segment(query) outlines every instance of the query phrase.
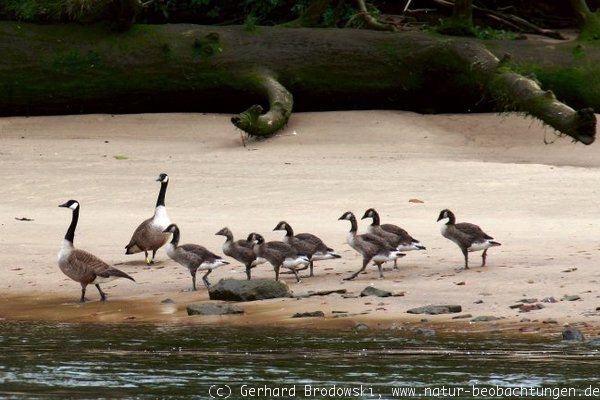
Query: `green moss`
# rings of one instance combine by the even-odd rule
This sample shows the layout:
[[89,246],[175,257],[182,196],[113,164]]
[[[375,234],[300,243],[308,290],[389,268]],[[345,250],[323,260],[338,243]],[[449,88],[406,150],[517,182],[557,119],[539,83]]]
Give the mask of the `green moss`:
[[223,46],[217,33],[211,32],[202,38],[198,38],[194,39],[193,46],[193,52],[196,57],[204,58],[213,56],[218,54],[223,51]]
[[451,18],[444,19],[441,24],[437,29],[438,32],[445,35],[456,36],[463,36],[472,37],[476,36],[476,32],[471,22],[462,19],[450,17]]
[[544,89],[551,90],[555,93],[558,99],[577,109],[589,107],[595,108],[596,112],[600,111],[600,65],[591,62],[573,67],[565,67],[546,65],[527,64],[518,66],[518,70],[523,73],[534,73]]

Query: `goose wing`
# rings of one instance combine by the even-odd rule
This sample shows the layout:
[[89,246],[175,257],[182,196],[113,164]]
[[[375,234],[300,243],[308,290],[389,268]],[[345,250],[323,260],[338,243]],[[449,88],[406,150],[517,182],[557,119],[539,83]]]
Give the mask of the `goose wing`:
[[135,281],[132,277],[120,270],[110,266],[105,262],[91,253],[83,250],[74,249],[69,256],[68,261],[73,272],[76,272],[82,279],[80,280],[91,282],[98,276],[105,278],[113,276],[116,277],[121,277]]
[[371,234],[363,234],[359,235],[362,240],[372,246],[377,248],[377,252],[384,251],[390,251],[395,250],[386,240],[378,236]]
[[216,259],[220,259],[221,257],[213,253],[204,247],[199,245],[193,244],[185,244],[178,247],[190,254],[192,254],[198,258],[201,262],[206,261],[211,261]]
[[313,253],[314,252],[323,252],[332,251],[332,249],[328,248],[325,244],[320,238],[315,235],[308,233],[301,233],[294,236],[301,241],[307,242],[313,245],[314,247]]
[[407,231],[400,227],[392,224],[384,224],[380,226],[383,230],[391,233],[399,237],[400,243],[404,243],[408,244],[413,243],[417,243],[418,241],[411,236]]
[[479,226],[469,223],[459,223],[455,225],[456,229],[468,236],[471,242],[478,242],[486,240],[490,240],[494,238],[485,233]]

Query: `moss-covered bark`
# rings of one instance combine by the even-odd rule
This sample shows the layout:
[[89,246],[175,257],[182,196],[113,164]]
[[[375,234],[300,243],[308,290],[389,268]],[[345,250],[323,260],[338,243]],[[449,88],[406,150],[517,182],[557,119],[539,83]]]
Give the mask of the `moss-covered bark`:
[[474,36],[473,17],[473,7],[472,0],[454,0],[453,13],[451,17],[444,20],[438,30],[440,33],[459,36]]
[[586,0],[571,0],[571,4],[579,18],[580,24],[580,32],[579,39],[584,40],[600,40],[600,11],[592,12],[587,4]]
[[[564,121],[549,115],[551,108],[535,109],[517,101],[524,92],[510,89],[511,81],[519,81],[521,77],[509,74],[507,66],[499,67],[497,59],[474,40],[441,38],[433,35],[417,33],[395,33],[340,29],[296,29],[260,27],[257,32],[248,32],[242,27],[223,27],[188,25],[135,25],[126,33],[115,33],[103,28],[68,25],[39,25],[5,22],[0,25],[0,115],[19,115],[94,112],[217,111],[238,112],[259,101],[260,107],[254,106],[233,121],[250,133],[261,136],[270,135],[287,122],[293,101],[296,110],[311,110],[371,108],[397,108],[425,112],[460,112],[513,109],[530,113],[557,129],[587,143],[596,131],[588,124],[585,132],[581,131],[575,111],[565,108]],[[585,56],[585,64],[571,55],[572,48],[559,45],[550,48],[524,42],[488,42],[491,51],[501,54],[511,52],[517,68],[539,61],[536,67],[544,71],[563,65],[596,65],[597,55],[590,50]],[[591,106],[600,108],[600,92],[590,94]],[[503,82],[499,77],[506,77],[504,89],[495,91],[493,83]],[[514,99],[506,99],[505,89],[512,91]],[[560,100],[562,91],[552,88]],[[529,85],[533,96],[538,89]],[[269,110],[264,116],[260,112],[262,108]],[[482,62],[488,67],[484,70],[479,67]]]

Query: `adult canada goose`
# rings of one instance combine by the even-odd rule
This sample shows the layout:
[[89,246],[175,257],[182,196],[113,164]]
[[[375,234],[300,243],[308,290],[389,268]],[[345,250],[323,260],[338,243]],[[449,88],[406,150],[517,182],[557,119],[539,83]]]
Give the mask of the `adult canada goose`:
[[246,269],[247,279],[251,280],[251,269],[268,261],[264,258],[258,257],[254,254],[253,248],[254,244],[248,240],[239,240],[235,241],[232,233],[226,226],[215,234],[227,237],[222,248],[225,255],[231,257],[244,264]]
[[469,269],[468,262],[468,252],[480,251],[483,250],[481,267],[485,266],[487,253],[488,248],[502,245],[499,242],[493,241],[493,238],[485,233],[479,226],[469,223],[456,223],[456,219],[454,213],[448,209],[444,209],[440,213],[437,221],[448,219],[448,222],[441,226],[441,232],[444,237],[452,241],[459,246],[464,256],[465,262],[465,269]]
[[[165,229],[172,223],[168,216],[165,205],[165,197],[169,179],[167,173],[161,173],[157,179],[161,184],[156,204],[154,216],[142,222],[135,230],[129,243],[126,247],[126,254],[134,254],[144,251],[146,264],[149,265],[156,262],[155,256],[158,249],[167,243],[169,237],[169,233],[164,233]],[[148,251],[152,251],[152,258],[149,258]]]
[[[410,236],[407,231],[398,226],[391,224],[386,224],[380,225],[380,218],[378,212],[372,208],[368,208],[361,219],[372,218],[372,223],[367,227],[367,232],[386,239],[391,245],[404,252],[415,250],[426,250],[426,247],[422,245],[419,241]],[[397,268],[397,260],[394,260],[394,267]]]
[[[273,230],[285,230],[286,232],[283,241],[294,248],[298,252],[305,255],[309,258],[310,276],[314,277],[313,269],[314,265],[314,261],[341,258],[333,249],[326,246],[322,240],[313,234],[307,233],[294,234],[292,227],[286,221],[280,221]],[[307,267],[301,268],[306,269]]]
[[163,232],[172,234],[171,242],[166,247],[167,254],[171,259],[184,266],[189,270],[192,277],[193,285],[193,290],[196,291],[196,276],[197,270],[206,271],[202,278],[207,289],[210,288],[210,283],[207,278],[212,271],[220,266],[230,264],[221,257],[211,252],[201,245],[191,244],[178,245],[180,237],[180,231],[176,224],[170,224]]
[[85,302],[85,295],[87,285],[91,284],[95,285],[99,292],[101,301],[106,301],[106,295],[101,289],[99,285],[113,280],[119,278],[126,278],[135,281],[132,277],[120,270],[110,266],[106,263],[89,252],[75,248],[73,244],[75,232],[77,225],[79,216],[80,206],[79,202],[75,200],[70,200],[65,203],[58,206],[73,209],[71,223],[64,238],[62,246],[58,254],[58,263],[59,267],[64,274],[73,280],[81,284],[81,295],[80,302]]
[[295,275],[297,282],[301,282],[298,273],[298,269],[309,264],[309,258],[305,255],[298,252],[292,247],[284,242],[276,241],[265,242],[263,236],[257,233],[251,233],[248,238],[249,240],[253,242],[253,250],[256,256],[266,259],[273,267],[275,272],[275,281],[279,280],[280,267],[288,268]]
[[346,280],[352,280],[365,270],[370,261],[373,261],[378,267],[380,278],[383,278],[382,263],[389,261],[405,256],[405,255],[391,245],[384,239],[378,236],[369,233],[357,235],[357,222],[356,218],[352,212],[345,212],[338,220],[347,220],[351,222],[351,228],[347,236],[347,243],[355,250],[363,256],[363,264],[361,269],[349,277],[343,279]]

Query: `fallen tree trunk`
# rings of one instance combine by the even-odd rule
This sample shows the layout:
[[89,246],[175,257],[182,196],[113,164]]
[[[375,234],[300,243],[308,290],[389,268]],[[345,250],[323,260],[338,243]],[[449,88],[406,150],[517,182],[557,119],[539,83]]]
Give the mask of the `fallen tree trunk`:
[[[5,22],[0,25],[0,115],[19,115],[92,112],[223,111],[240,110],[255,102],[259,103],[231,120],[239,127],[254,136],[269,136],[284,126],[291,113],[292,104],[298,108],[311,110],[390,107],[426,112],[460,112],[496,109],[521,111],[537,117],[553,128],[586,144],[593,142],[595,135],[595,117],[590,109],[575,111],[540,89],[536,82],[515,73],[478,42],[461,39],[448,39],[421,33],[392,33],[339,29],[295,29],[258,27],[255,32],[247,32],[241,27],[223,27],[188,25],[135,25],[125,34],[112,33],[100,27],[37,25]],[[519,47],[513,47],[511,52],[519,53]],[[498,48],[503,43],[490,43]]]

